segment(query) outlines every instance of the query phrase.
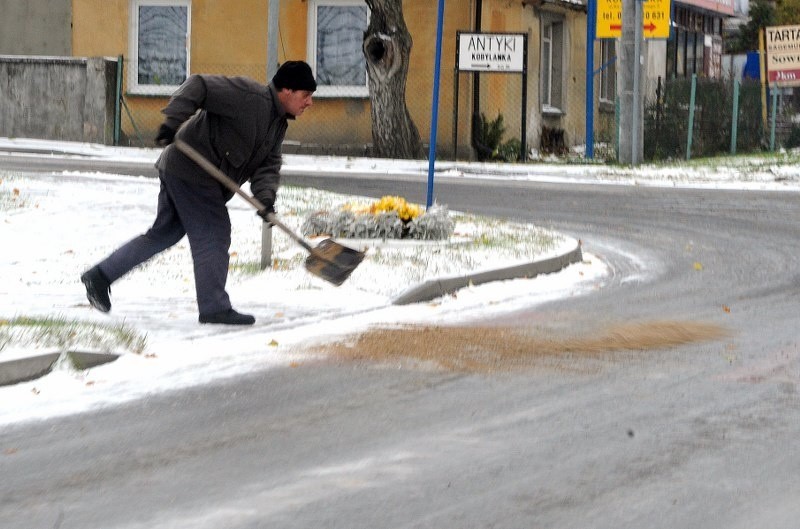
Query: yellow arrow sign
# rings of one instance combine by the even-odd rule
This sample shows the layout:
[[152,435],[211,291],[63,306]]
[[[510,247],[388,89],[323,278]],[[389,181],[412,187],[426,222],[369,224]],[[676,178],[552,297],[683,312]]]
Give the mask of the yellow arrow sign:
[[669,38],[670,28],[670,20],[671,0],[647,0],[643,2],[643,29],[645,38],[664,39]]
[[596,25],[596,38],[602,39],[607,38],[617,38],[621,37],[622,29],[622,0],[598,0],[597,4]]
[[[646,0],[642,1],[643,9],[643,32],[644,38],[659,39],[669,38],[670,22],[671,0]],[[596,20],[596,38],[600,39],[609,38],[620,38],[622,34],[622,0],[598,0]]]

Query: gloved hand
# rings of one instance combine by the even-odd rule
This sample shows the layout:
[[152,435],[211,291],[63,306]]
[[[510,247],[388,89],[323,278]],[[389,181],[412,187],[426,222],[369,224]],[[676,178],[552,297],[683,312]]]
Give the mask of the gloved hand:
[[275,212],[274,207],[273,205],[269,205],[257,211],[257,215],[261,217],[265,222],[269,223],[269,221],[267,217],[269,214],[274,214]]
[[159,131],[155,139],[156,144],[159,146],[166,146],[172,143],[174,139],[176,132],[175,130],[165,124],[162,124],[159,129]]

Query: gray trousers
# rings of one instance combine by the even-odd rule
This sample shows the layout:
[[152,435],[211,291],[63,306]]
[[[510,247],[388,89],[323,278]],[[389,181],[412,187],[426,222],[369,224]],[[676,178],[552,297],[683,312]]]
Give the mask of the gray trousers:
[[211,314],[232,308],[225,288],[228,274],[231,233],[230,219],[222,186],[210,180],[207,184],[188,183],[174,176],[161,172],[156,218],[151,228],[145,233],[126,243],[98,264],[101,271],[106,275],[110,282],[114,282],[135,267],[174,245],[187,235],[193,260],[197,302],[200,314]]

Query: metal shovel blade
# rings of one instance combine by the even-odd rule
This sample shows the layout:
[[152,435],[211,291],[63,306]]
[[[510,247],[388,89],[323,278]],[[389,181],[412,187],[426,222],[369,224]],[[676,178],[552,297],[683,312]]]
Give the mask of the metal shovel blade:
[[364,259],[365,253],[342,245],[330,239],[325,239],[310,253],[305,262],[305,268],[311,273],[337,286],[341,285]]

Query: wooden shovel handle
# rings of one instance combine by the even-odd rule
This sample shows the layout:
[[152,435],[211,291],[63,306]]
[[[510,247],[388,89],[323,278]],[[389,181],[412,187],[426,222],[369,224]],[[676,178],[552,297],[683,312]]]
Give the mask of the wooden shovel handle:
[[[180,139],[176,139],[174,142],[175,147],[219,182],[233,192],[241,197],[249,203],[258,211],[262,211],[265,207],[258,199],[246,193],[229,177],[205,158],[202,154]],[[305,240],[278,219],[274,213],[268,213],[266,220],[278,227],[304,248],[313,254],[315,254],[314,248]]]
[[252,205],[259,211],[266,207],[256,198],[246,193],[229,177],[205,158],[202,154],[186,143],[182,140],[177,139],[173,142],[176,148],[207,172],[211,176],[215,178],[220,183],[236,194],[243,198]]

